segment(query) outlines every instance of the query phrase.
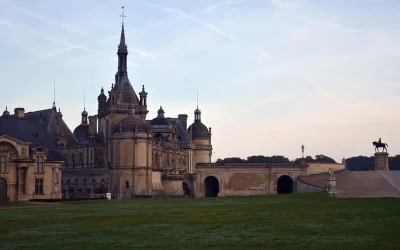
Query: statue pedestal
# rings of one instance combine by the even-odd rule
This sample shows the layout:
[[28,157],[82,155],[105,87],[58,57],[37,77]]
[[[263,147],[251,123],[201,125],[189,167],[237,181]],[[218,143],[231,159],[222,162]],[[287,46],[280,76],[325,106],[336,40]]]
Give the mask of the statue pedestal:
[[374,154],[375,156],[375,170],[389,170],[388,163],[388,153],[384,152],[378,152]]

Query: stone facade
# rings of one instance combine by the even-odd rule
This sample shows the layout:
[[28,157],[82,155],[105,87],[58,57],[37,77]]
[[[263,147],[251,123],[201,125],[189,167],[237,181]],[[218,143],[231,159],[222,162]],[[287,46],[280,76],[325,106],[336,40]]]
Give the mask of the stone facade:
[[201,112],[197,106],[195,110],[195,121],[188,127],[187,114],[181,114],[174,118],[166,117],[162,106],[158,111],[157,118],[147,119],[147,93],[143,85],[138,95],[129,80],[127,70],[127,59],[128,51],[125,41],[124,25],[122,26],[120,42],[117,53],[118,57],[118,66],[115,81],[107,93],[102,87],[97,99],[98,105],[98,113],[91,117],[85,109],[81,114],[81,123],[72,132],[63,120],[61,111],[57,111],[54,103],[52,109],[26,113],[29,117],[37,119],[43,122],[65,160],[62,178],[62,189],[64,194],[72,195],[91,194],[103,194],[107,192],[126,195],[177,196],[189,195],[193,196],[196,168],[196,163],[210,163],[212,150],[211,141],[211,128],[207,128],[201,121]]
[[316,174],[325,173],[329,172],[329,169],[332,169],[332,171],[337,171],[346,169],[346,165],[345,162],[341,163],[326,163],[312,162],[307,164],[309,165],[307,174],[309,175]]
[[196,188],[195,193],[196,197],[225,196],[238,196],[265,195],[281,193],[289,193],[296,192],[297,182],[298,175],[306,175],[307,171],[308,165],[304,163],[263,163],[227,164],[214,164],[197,164],[197,171]]
[[[55,150],[55,146],[46,134],[46,130],[43,125],[36,120],[25,119],[23,109],[16,109],[16,114],[13,116],[5,112],[0,119],[0,202],[11,201],[27,201],[31,199],[38,199],[61,198],[61,174],[62,166],[64,162],[61,155]],[[37,138],[41,133],[45,133],[42,138]],[[27,128],[22,130],[19,128]]]

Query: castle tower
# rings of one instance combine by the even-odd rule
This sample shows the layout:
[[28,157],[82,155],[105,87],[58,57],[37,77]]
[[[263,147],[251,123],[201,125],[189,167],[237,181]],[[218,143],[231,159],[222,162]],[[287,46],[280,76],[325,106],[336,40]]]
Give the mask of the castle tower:
[[[110,169],[111,173],[111,186],[110,191],[114,194],[143,195],[152,195],[152,151],[151,138],[146,120],[147,108],[147,94],[143,85],[140,93],[140,101],[128,78],[127,61],[128,51],[125,39],[124,22],[122,22],[120,41],[117,52],[118,60],[117,71],[115,75],[115,82],[108,93],[108,99],[106,99],[102,89],[101,93],[98,98],[99,106],[98,116],[99,124],[99,131],[103,132],[105,147],[105,155],[104,160]],[[124,12],[121,16],[124,18]]]
[[212,148],[211,139],[211,128],[207,129],[207,128],[201,121],[201,112],[197,105],[196,111],[195,109],[194,114],[194,118],[195,116],[194,122],[188,129],[189,134],[191,134],[191,142],[195,145],[193,161],[193,168],[195,169],[197,163],[211,163]]

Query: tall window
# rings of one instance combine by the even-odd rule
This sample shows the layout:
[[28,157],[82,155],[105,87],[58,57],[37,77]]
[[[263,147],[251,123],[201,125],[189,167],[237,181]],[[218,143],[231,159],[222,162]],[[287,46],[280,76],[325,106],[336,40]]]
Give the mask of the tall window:
[[75,168],[76,158],[75,160],[75,155],[73,152],[71,155],[71,164],[73,168]]
[[84,161],[83,154],[81,151],[79,154],[79,165],[83,166],[84,165]]
[[129,181],[126,181],[126,189],[129,189]]
[[35,179],[35,193],[38,194],[43,194],[43,179]]
[[43,171],[43,167],[44,163],[43,156],[37,156],[36,159],[37,172],[40,173],[44,172]]
[[93,150],[91,150],[90,153],[90,166],[92,166],[93,160]]
[[0,158],[0,173],[6,173],[6,157],[5,155],[1,155]]

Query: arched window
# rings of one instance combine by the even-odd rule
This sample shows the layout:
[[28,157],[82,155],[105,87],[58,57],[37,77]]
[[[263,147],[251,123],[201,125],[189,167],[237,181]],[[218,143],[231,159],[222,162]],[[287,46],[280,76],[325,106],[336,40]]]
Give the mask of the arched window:
[[86,184],[87,183],[87,179],[85,177],[84,179],[84,183]]
[[71,182],[69,178],[67,181],[67,184],[71,184],[69,183]]
[[92,179],[92,183],[95,184],[96,182],[96,180],[94,179]]
[[126,181],[126,189],[129,189],[129,181]]

